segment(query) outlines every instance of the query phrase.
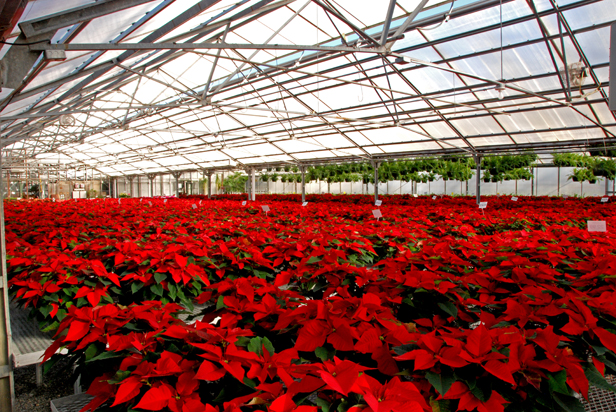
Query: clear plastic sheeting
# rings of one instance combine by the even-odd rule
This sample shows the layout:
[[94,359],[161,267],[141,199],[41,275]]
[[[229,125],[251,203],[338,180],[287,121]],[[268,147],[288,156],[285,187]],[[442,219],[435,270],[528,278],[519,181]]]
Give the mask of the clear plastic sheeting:
[[[64,27],[50,31],[51,45],[34,38],[29,61],[10,47],[29,47],[4,45],[0,53],[6,68],[23,72],[22,85],[0,91],[0,136],[4,166],[23,165],[25,161],[73,169],[76,174],[91,173],[112,176],[254,167],[278,164],[383,159],[455,153],[465,155],[517,152],[531,149],[542,155],[561,150],[585,151],[587,143],[616,143],[616,118],[608,106],[610,24],[616,20],[616,0],[467,0],[441,1],[397,0],[388,21],[389,1],[347,0],[218,0],[105,2],[36,0],[29,3],[19,23],[50,17],[63,20]],[[45,60],[41,50],[56,47],[66,48],[64,60]],[[88,5],[92,19],[71,21],[70,12]],[[16,26],[7,42],[14,43],[22,31]],[[108,4],[125,4],[113,11]]]

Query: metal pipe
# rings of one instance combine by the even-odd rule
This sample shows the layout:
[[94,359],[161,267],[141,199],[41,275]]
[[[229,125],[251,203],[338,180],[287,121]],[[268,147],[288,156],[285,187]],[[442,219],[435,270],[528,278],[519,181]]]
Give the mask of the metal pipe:
[[481,156],[477,155],[476,157],[475,155],[476,169],[476,201],[478,205],[480,204],[481,200]]
[[374,198],[375,204],[378,199],[378,189],[379,179],[378,174],[379,162],[373,161],[372,164],[373,164],[374,172]]
[[302,199],[302,203],[306,202],[305,181],[305,166],[301,166],[300,168],[301,174],[301,179],[302,177],[301,183]]

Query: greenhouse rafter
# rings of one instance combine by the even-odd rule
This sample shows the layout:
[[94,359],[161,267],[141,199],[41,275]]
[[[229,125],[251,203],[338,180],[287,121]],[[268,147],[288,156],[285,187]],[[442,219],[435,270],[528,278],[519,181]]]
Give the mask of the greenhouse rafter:
[[223,163],[241,168],[278,163],[304,164],[308,161],[365,160],[442,153],[484,154],[526,150],[536,146],[557,148],[584,147],[576,141],[612,140],[616,131],[614,114],[607,108],[607,55],[599,46],[607,41],[614,17],[606,0],[581,0],[561,4],[551,1],[392,1],[366,10],[363,5],[338,1],[237,1],[211,0],[182,5],[173,0],[90,3],[76,0],[66,9],[42,9],[32,5],[3,48],[5,65],[19,59],[38,57],[18,86],[0,93],[0,145],[4,148],[7,164],[20,165],[26,157],[43,164],[55,164],[59,157],[72,168],[90,167],[102,175],[128,175],[214,168]]

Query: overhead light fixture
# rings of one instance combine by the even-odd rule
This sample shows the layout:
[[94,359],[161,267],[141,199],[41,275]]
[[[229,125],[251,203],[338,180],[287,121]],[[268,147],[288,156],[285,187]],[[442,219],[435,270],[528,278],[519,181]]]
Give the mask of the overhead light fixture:
[[495,89],[498,93],[498,99],[501,100],[504,98],[504,92],[506,89],[505,85],[501,83],[496,86]]
[[394,62],[395,64],[404,65],[411,63],[411,58],[404,56],[398,56]]

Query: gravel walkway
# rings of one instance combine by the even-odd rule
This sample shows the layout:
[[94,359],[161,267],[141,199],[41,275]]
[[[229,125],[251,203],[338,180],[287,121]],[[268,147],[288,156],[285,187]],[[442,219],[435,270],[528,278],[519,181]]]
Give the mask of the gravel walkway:
[[16,398],[16,403],[14,407],[14,412],[51,412],[50,401],[59,398],[73,394],[73,386],[70,382],[70,371],[65,369],[60,360],[48,374],[43,376],[43,386],[39,387],[36,386],[35,366],[22,367],[14,370],[14,374]]

